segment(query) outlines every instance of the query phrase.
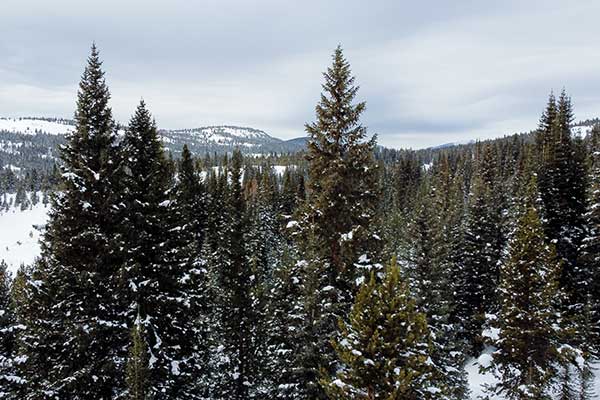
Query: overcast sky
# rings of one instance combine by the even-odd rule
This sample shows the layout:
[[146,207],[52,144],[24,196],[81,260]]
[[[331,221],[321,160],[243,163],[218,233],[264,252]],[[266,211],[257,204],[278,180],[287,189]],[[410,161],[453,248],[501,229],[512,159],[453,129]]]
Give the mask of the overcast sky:
[[341,43],[361,88],[358,97],[368,103],[363,122],[386,146],[419,148],[448,142],[493,137],[534,128],[551,89],[559,92],[564,86],[573,99],[577,120],[600,115],[600,1],[472,1],[256,0],[101,0],[2,0],[0,15],[0,116],[49,116],[72,117],[78,83],[92,40],[99,46],[112,96],[112,106],[117,120],[126,122],[141,97],[145,99],[161,128],[176,128],[226,124],[255,127],[281,139],[303,136],[303,123],[314,120],[314,107],[319,98],[322,71],[328,66],[333,49]]

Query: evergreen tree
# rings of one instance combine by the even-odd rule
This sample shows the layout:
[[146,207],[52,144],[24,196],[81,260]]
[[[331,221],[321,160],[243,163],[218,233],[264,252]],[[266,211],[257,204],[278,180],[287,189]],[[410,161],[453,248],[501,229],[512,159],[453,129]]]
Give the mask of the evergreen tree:
[[544,233],[535,202],[535,180],[530,185],[530,195],[526,211],[520,218],[519,223],[510,244],[509,258],[502,264],[500,287],[501,308],[496,328],[500,330],[494,344],[497,349],[493,354],[492,368],[497,376],[499,383],[488,388],[490,394],[510,399],[547,399],[557,381],[560,366],[565,360],[560,348],[560,341],[564,333],[560,324],[560,307],[557,303],[561,298],[559,283],[561,265],[553,245],[544,241]]
[[125,189],[123,195],[124,204],[122,228],[125,241],[126,255],[124,274],[130,294],[127,306],[129,325],[137,319],[147,333],[145,337],[153,361],[148,365],[149,381],[147,391],[150,396],[168,399],[180,399],[193,397],[194,351],[193,317],[190,308],[190,293],[184,284],[192,278],[190,274],[191,265],[184,260],[181,251],[190,248],[177,246],[183,226],[171,224],[172,208],[168,197],[170,180],[161,142],[151,116],[142,100],[125,132],[122,145]]
[[16,398],[11,396],[12,388],[18,383],[19,379],[16,374],[15,365],[16,350],[15,341],[15,321],[14,308],[11,303],[10,288],[10,278],[6,263],[0,259],[0,399]]
[[540,194],[543,206],[541,212],[545,234],[549,241],[555,242],[558,255],[563,261],[564,265],[560,279],[561,285],[572,298],[571,303],[578,303],[574,274],[577,258],[578,247],[582,238],[582,217],[585,211],[585,167],[571,135],[571,124],[573,120],[573,113],[570,99],[563,90],[558,101],[551,95],[547,108],[541,119],[538,131],[538,153],[540,157],[538,169],[539,185]]
[[206,186],[199,175],[188,147],[184,145],[178,167],[177,179],[173,190],[168,219],[168,224],[171,228],[170,243],[169,247],[174,249],[173,259],[187,270],[180,281],[180,288],[186,295],[189,301],[188,309],[186,318],[192,318],[194,332],[192,336],[195,349],[195,370],[192,380],[197,392],[205,394],[208,387],[207,379],[210,371],[210,362],[209,337],[212,326],[211,311],[211,300],[209,290],[209,279],[203,252],[207,235],[208,197],[206,191]]
[[133,400],[146,400],[150,398],[149,392],[150,382],[148,349],[144,335],[144,329],[140,321],[136,321],[131,333],[131,343],[129,351],[129,356],[127,362],[127,374],[126,378],[128,389],[128,399]]
[[406,242],[401,250],[401,255],[410,285],[411,291],[414,295],[418,311],[426,316],[428,327],[432,334],[432,368],[438,375],[443,386],[444,394],[450,399],[460,399],[465,397],[467,391],[466,376],[463,368],[464,358],[461,354],[463,350],[460,340],[460,324],[451,321],[456,304],[455,294],[456,288],[453,275],[460,266],[453,258],[453,236],[456,232],[452,228],[454,208],[452,190],[446,162],[442,161],[443,166],[434,180],[434,185],[426,181],[421,186],[412,218],[405,236]]
[[[48,386],[44,388],[47,396],[66,398],[90,398],[107,399],[124,386],[122,369],[128,333],[123,320],[123,310],[119,307],[118,278],[123,259],[119,228],[121,201],[119,194],[120,177],[119,158],[115,143],[116,129],[108,103],[110,96],[97,50],[94,45],[79,87],[74,131],[69,134],[61,155],[63,162],[62,191],[54,197],[48,225],[43,237],[42,246],[45,267],[41,275],[43,290],[34,290],[31,295],[44,297],[39,302],[50,301],[52,312],[44,324],[49,331],[36,326],[34,331],[40,344],[55,340],[47,346],[27,347],[28,352],[46,351],[46,354],[26,354],[33,360],[50,360],[51,369],[48,375]],[[30,379],[43,383],[46,377],[37,375],[46,373],[44,364],[40,366]]]
[[282,257],[279,265],[275,268],[269,290],[269,301],[267,305],[266,322],[267,330],[266,335],[267,339],[266,348],[266,367],[267,383],[270,387],[268,398],[287,400],[302,398],[305,388],[298,377],[303,375],[300,369],[295,366],[299,363],[294,362],[299,343],[304,337],[303,332],[297,328],[303,326],[304,310],[302,306],[297,300],[302,294],[301,276],[299,267],[302,263],[294,264],[293,260],[299,258],[294,253],[294,249],[290,248]]
[[398,266],[393,260],[386,270],[381,282],[379,284],[373,271],[368,282],[361,287],[347,322],[340,321],[341,336],[339,340],[334,340],[334,346],[341,368],[333,381],[328,375],[322,380],[329,399],[432,399],[441,398],[441,389],[434,373],[430,356],[432,351],[431,338],[427,325],[426,316],[418,312],[415,301],[411,298],[407,282],[401,280]]
[[43,259],[38,259],[30,269],[22,267],[17,273],[13,286],[13,292],[12,296],[15,306],[16,323],[23,329],[17,336],[17,357],[20,361],[17,366],[19,376],[24,380],[20,386],[14,389],[15,397],[26,399],[40,399],[55,395],[52,386],[57,380],[61,371],[53,369],[56,364],[56,354],[60,354],[63,346],[64,334],[61,330],[64,325],[63,321],[57,318],[53,308],[55,292],[61,288],[50,284],[48,278],[53,272]]
[[221,206],[223,217],[216,249],[208,261],[209,269],[214,275],[214,305],[213,318],[215,318],[213,342],[212,348],[216,359],[212,374],[213,398],[220,399],[246,399],[255,398],[260,376],[256,336],[257,318],[253,296],[254,277],[246,247],[245,239],[248,232],[248,222],[246,204],[241,183],[242,175],[242,154],[235,150],[228,171],[222,171],[223,185],[227,185],[225,201]]
[[505,242],[504,238],[501,202],[498,197],[498,186],[495,176],[495,161],[492,148],[488,145],[484,147],[483,152],[471,187],[463,256],[461,271],[458,277],[459,284],[457,317],[463,321],[465,338],[471,353],[478,354],[482,348],[481,334],[486,313],[493,312],[496,308],[496,290],[499,279],[499,264]]
[[375,137],[367,140],[366,128],[361,125],[359,118],[367,106],[364,102],[352,104],[359,87],[354,85],[355,78],[351,75],[350,66],[343,55],[341,47],[337,47],[333,57],[333,63],[324,75],[325,81],[320,103],[316,107],[317,121],[306,125],[306,129],[310,136],[307,158],[309,163],[309,200],[303,216],[305,231],[310,232],[321,245],[323,261],[328,263],[332,282],[341,274],[336,286],[344,285],[343,291],[353,292],[349,278],[355,278],[352,265],[357,262],[359,256],[372,250],[378,243],[370,230],[377,206],[377,172],[373,157]]
[[206,192],[205,186],[200,178],[194,165],[194,161],[187,146],[184,144],[178,170],[177,182],[175,186],[174,195],[175,202],[174,207],[177,213],[176,217],[182,224],[180,231],[182,235],[186,236],[185,241],[189,241],[192,246],[189,248],[190,256],[196,263],[198,261],[206,233],[206,221],[207,217]]
[[324,75],[325,81],[320,103],[316,106],[317,122],[305,125],[310,137],[307,154],[309,166],[308,198],[297,220],[299,231],[296,235],[301,253],[305,259],[301,268],[303,290],[302,307],[307,314],[302,327],[305,341],[298,341],[297,370],[297,382],[304,387],[306,398],[324,398],[324,393],[318,384],[319,370],[324,367],[333,373],[334,368],[332,347],[323,338],[335,335],[337,319],[347,315],[356,291],[356,279],[365,274],[361,269],[367,269],[377,261],[378,248],[381,244],[378,236],[374,234],[374,220],[378,204],[378,175],[373,158],[375,138],[367,140],[366,128],[359,123],[360,116],[365,109],[365,103],[352,104],[359,88],[354,83],[349,64],[343,56],[342,49],[338,46],[333,56],[333,63]]
[[[582,315],[588,315],[590,321],[597,321],[600,317],[600,126],[596,125],[590,135],[590,161],[588,199],[587,211],[584,216],[585,220],[585,236],[582,242],[579,261],[577,265],[576,273],[577,287],[586,306],[582,311],[588,311]],[[593,343],[596,351],[600,350],[600,327],[596,324],[589,324],[588,334],[583,337],[583,342]]]
[[273,309],[268,305],[272,301],[270,290],[274,285],[275,272],[280,266],[285,248],[283,239],[280,233],[277,217],[277,212],[279,208],[277,184],[275,175],[270,167],[263,166],[262,170],[257,178],[253,179],[254,183],[250,186],[253,191],[247,195],[248,204],[247,209],[249,228],[245,239],[249,265],[252,273],[251,280],[251,295],[254,313],[253,346],[257,355],[255,359],[255,366],[258,378],[255,397],[270,397],[278,392],[271,373],[279,373],[269,369],[269,356],[276,357],[273,353],[269,354],[270,348],[270,339],[273,327],[269,326],[269,312]]
[[410,204],[414,199],[422,176],[422,168],[419,161],[413,151],[401,159],[395,169],[394,179],[395,199],[394,205],[398,209],[405,212],[410,210]]

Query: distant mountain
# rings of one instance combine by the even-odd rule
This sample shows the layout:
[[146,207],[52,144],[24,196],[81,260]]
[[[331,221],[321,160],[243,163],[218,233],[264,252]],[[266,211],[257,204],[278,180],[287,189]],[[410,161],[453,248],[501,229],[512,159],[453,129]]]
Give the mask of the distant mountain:
[[447,143],[431,147],[430,148],[430,149],[435,150],[443,149],[453,147],[462,145],[475,143],[475,141],[473,140],[467,140],[469,141],[455,142]]
[[[298,138],[290,140],[284,140],[271,136],[264,131],[253,128],[223,125],[224,126],[211,126],[189,129],[177,129],[173,130],[159,129],[159,133],[166,149],[170,151],[176,156],[180,153],[183,145],[187,144],[191,152],[197,155],[203,155],[207,153],[215,153],[222,154],[238,148],[245,154],[263,155],[274,153],[290,153],[304,150],[306,143],[306,138]],[[60,144],[64,143],[66,134],[74,130],[75,122],[71,119],[26,117],[24,118],[0,118],[0,168],[7,165],[15,167],[45,167],[52,164],[58,156],[57,149]],[[21,160],[27,160],[25,166]]]
[[284,140],[273,137],[261,130],[247,127],[225,126],[212,126],[190,129],[168,130],[160,130],[159,132],[166,147],[176,154],[180,152],[183,144],[187,144],[191,152],[197,154],[203,154],[207,152],[215,152],[220,153],[229,152],[236,148],[246,154],[254,154],[287,153],[299,151],[304,147],[295,142],[296,139],[289,141]]
[[306,149],[307,144],[309,139],[308,137],[297,137],[299,138],[290,139],[284,142],[287,144],[285,145],[292,149],[296,149],[298,151]]

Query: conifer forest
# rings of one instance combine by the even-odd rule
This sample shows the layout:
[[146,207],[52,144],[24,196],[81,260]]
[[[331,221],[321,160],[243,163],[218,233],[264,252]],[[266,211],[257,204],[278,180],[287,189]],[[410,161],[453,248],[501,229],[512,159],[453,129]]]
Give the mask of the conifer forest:
[[140,101],[126,124],[118,124],[113,116],[108,77],[99,51],[93,44],[78,87],[73,130],[58,144],[58,162],[39,161],[26,175],[2,168],[1,194],[17,192],[15,204],[43,201],[49,208],[49,222],[40,228],[41,255],[12,274],[0,262],[0,399],[261,400],[471,400],[468,368],[490,377],[480,398],[516,400],[580,400],[600,398],[595,389],[600,343],[600,124],[582,135],[574,134],[575,112],[566,89],[539,99],[540,120],[533,132],[425,150],[398,150],[382,147],[360,119],[367,107],[349,61],[339,45],[323,63],[322,90],[313,118],[304,128],[308,138],[304,150],[257,156],[238,150],[197,153],[184,144],[176,150],[166,149],[154,119],[151,102]]

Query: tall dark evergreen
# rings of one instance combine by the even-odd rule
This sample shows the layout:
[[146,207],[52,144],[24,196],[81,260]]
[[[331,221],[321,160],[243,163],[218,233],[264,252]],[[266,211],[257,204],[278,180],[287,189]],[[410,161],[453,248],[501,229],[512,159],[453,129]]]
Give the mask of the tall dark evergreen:
[[191,262],[198,262],[206,234],[207,204],[207,198],[205,184],[201,178],[194,164],[194,160],[187,146],[188,145],[184,145],[182,151],[177,174],[177,182],[174,189],[174,194],[176,218],[180,221],[180,233],[191,246],[188,250],[193,261]]
[[0,259],[0,399],[7,399],[16,398],[11,395],[15,386],[19,384],[21,379],[17,375],[16,364],[15,360],[17,355],[16,348],[16,322],[14,309],[11,298],[10,282],[10,278],[6,263]]
[[348,62],[343,55],[342,48],[338,47],[334,52],[332,64],[324,74],[323,94],[316,108],[317,122],[305,125],[309,136],[307,158],[309,165],[308,198],[296,221],[298,231],[296,235],[302,257],[300,277],[304,292],[301,301],[305,316],[299,329],[304,335],[303,339],[297,341],[296,368],[296,383],[302,387],[302,398],[316,399],[326,397],[318,382],[320,371],[323,367],[332,373],[335,369],[333,350],[325,338],[335,335],[338,318],[346,318],[357,289],[356,280],[366,273],[359,269],[367,269],[376,262],[380,241],[374,230],[374,221],[378,204],[378,173],[372,157],[376,138],[368,139],[366,129],[360,123],[360,117],[366,106],[364,102],[353,104],[358,90]]
[[461,354],[464,350],[461,341],[461,325],[452,319],[456,303],[455,294],[458,289],[454,277],[461,265],[453,257],[453,241],[457,232],[453,225],[456,213],[461,207],[455,202],[454,185],[448,169],[447,160],[442,159],[437,173],[430,183],[429,179],[423,182],[418,193],[418,200],[404,235],[405,242],[400,249],[400,256],[418,311],[425,315],[429,330],[432,334],[431,347],[432,370],[438,378],[438,387],[447,399],[460,399],[465,397],[467,392],[466,375],[463,368],[464,358]]
[[204,251],[207,236],[208,198],[206,187],[208,183],[203,181],[188,147],[184,145],[178,165],[177,178],[171,193],[169,210],[166,224],[169,228],[169,241],[167,247],[171,249],[171,262],[179,264],[181,273],[178,284],[183,296],[185,306],[185,324],[191,324],[193,331],[185,340],[193,342],[194,359],[193,370],[189,383],[195,388],[197,396],[206,395],[210,370],[210,362],[209,337],[213,322],[211,318],[211,294],[209,290],[209,278]]
[[367,105],[363,102],[352,104],[359,89],[354,84],[355,79],[351,74],[350,66],[343,55],[342,50],[339,46],[334,53],[332,66],[324,74],[325,81],[320,101],[316,108],[317,122],[305,125],[310,137],[308,145],[309,179],[308,184],[309,198],[302,216],[303,231],[311,233],[322,249],[321,257],[329,266],[330,283],[341,291],[342,297],[351,295],[354,291],[353,284],[357,274],[353,265],[365,253],[369,259],[374,259],[376,253],[370,254],[379,244],[372,225],[376,210],[378,190],[378,175],[373,158],[375,137],[368,139],[366,128],[360,124],[360,117]]
[[497,295],[496,290],[499,280],[499,264],[505,243],[503,228],[502,209],[498,191],[499,183],[496,179],[495,174],[496,165],[492,146],[485,145],[480,156],[475,175],[472,181],[467,218],[462,266],[458,277],[459,283],[457,315],[463,324],[465,337],[472,353],[477,354],[482,348],[481,334],[486,317],[486,313],[493,312],[497,303]]
[[[121,203],[119,191],[121,171],[116,142],[116,129],[108,103],[110,96],[97,50],[94,45],[79,86],[75,119],[76,125],[62,150],[63,172],[60,192],[54,196],[48,224],[42,240],[42,252],[44,271],[40,271],[41,282],[31,296],[49,296],[51,312],[45,329],[36,328],[39,342],[49,346],[28,347],[26,356],[34,360],[48,360],[52,367],[46,376],[40,377],[39,382],[47,382],[48,386],[44,388],[46,395],[68,399],[83,398],[109,399],[123,387],[124,348],[128,338],[119,291],[119,273],[124,261],[121,234],[119,230]],[[38,369],[47,367],[42,363]]]
[[214,301],[213,318],[215,319],[213,340],[214,364],[212,382],[213,399],[235,399],[240,400],[260,397],[260,368],[256,330],[259,324],[254,294],[255,278],[246,244],[249,224],[242,183],[242,154],[236,151],[227,170],[220,172],[225,179],[222,184],[227,185],[225,200],[221,207],[223,219],[219,241],[216,245],[216,250],[209,261],[209,269],[214,276]]
[[[547,108],[541,118],[537,136],[539,163],[538,167],[539,187],[542,204],[541,216],[544,223],[544,230],[548,240],[555,242],[558,255],[565,262],[560,281],[562,286],[570,296],[577,297],[574,273],[576,266],[578,247],[581,243],[583,232],[583,215],[585,211],[585,166],[571,133],[571,125],[573,121],[573,113],[570,99],[563,90],[557,102],[551,94]],[[580,301],[573,297],[572,302]]]
[[498,379],[498,383],[488,388],[489,394],[515,400],[524,398],[547,399],[557,387],[561,365],[564,365],[564,355],[561,349],[561,341],[564,335],[560,314],[560,301],[562,297],[559,286],[561,263],[552,244],[546,242],[541,221],[537,209],[535,181],[531,182],[527,208],[521,217],[510,243],[509,257],[501,266],[500,294],[501,308],[496,323],[499,334],[493,338],[493,343],[497,350],[492,354],[493,360],[491,367]]
[[126,130],[122,143],[124,178],[123,200],[125,205],[121,226],[126,250],[126,258],[123,274],[130,294],[126,303],[129,327],[138,320],[146,334],[143,338],[147,343],[150,354],[148,395],[168,399],[194,398],[193,380],[195,376],[195,355],[193,319],[191,305],[193,293],[187,290],[186,282],[194,279],[191,265],[180,258],[182,250],[178,245],[181,226],[172,224],[173,207],[169,198],[170,178],[161,141],[151,116],[142,100],[139,105]]
[[584,314],[588,314],[588,326],[585,330],[586,332],[582,342],[592,344],[596,351],[600,350],[600,326],[592,321],[598,321],[600,317],[600,126],[596,125],[591,132],[589,140],[590,167],[589,172],[589,184],[587,194],[587,210],[584,216],[584,224],[585,234],[580,249],[580,257],[577,264],[576,275],[576,283],[581,295],[583,307],[580,311]]

